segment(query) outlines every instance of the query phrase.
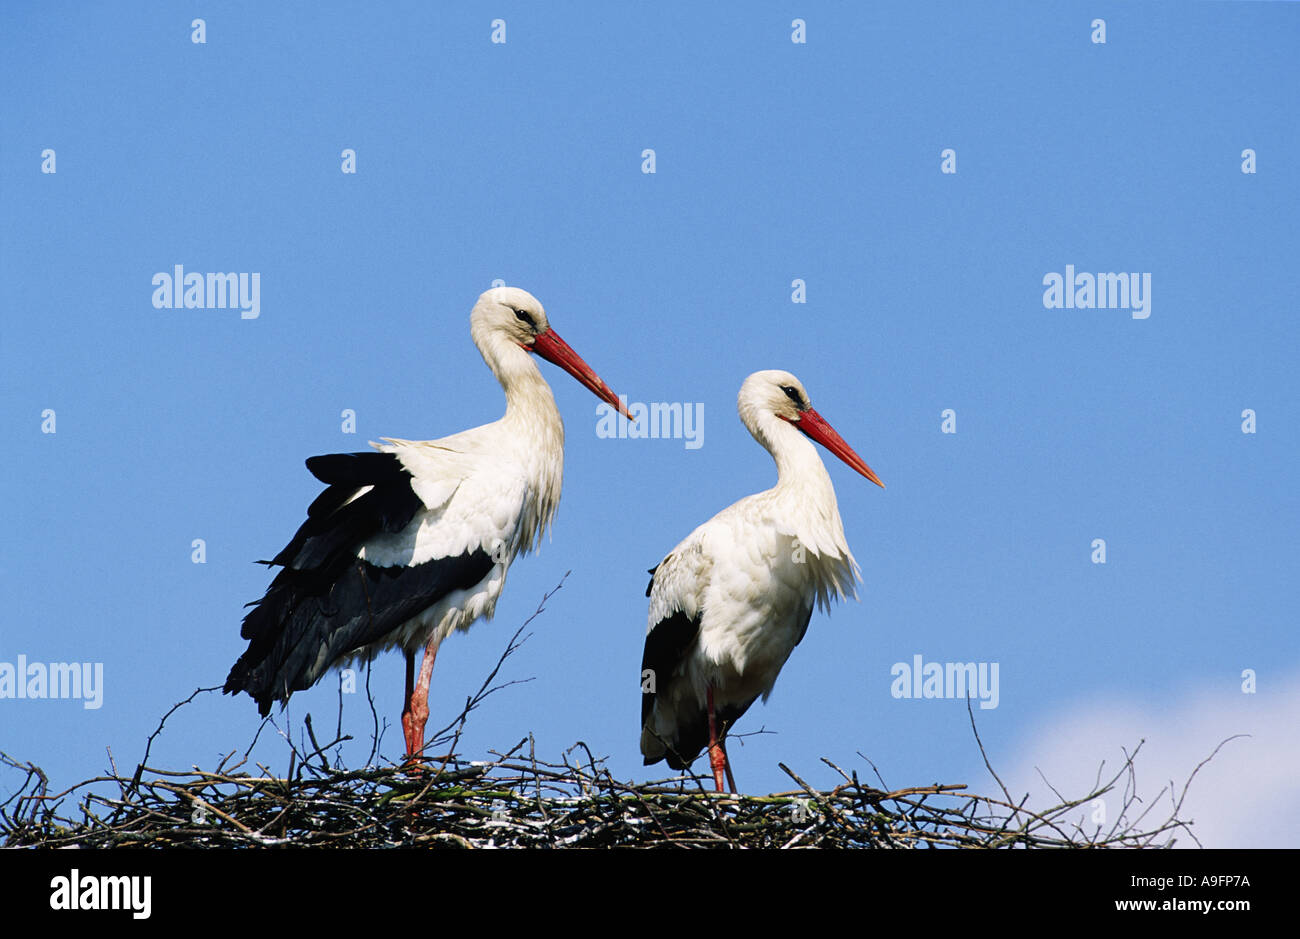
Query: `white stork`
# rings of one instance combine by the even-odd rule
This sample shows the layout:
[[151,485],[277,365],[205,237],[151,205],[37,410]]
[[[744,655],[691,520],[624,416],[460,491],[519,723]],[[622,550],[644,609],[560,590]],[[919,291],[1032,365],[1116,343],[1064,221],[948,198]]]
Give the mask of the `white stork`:
[[811,440],[822,444],[854,470],[884,488],[878,477],[814,409],[800,381],[787,371],[771,370],[750,374],[739,391],[738,408],[743,424],[776,461],[779,479],[773,488],[741,499],[696,529],[650,572],[648,626],[642,665],[642,728],[640,746],[646,766],[664,760],[675,770],[685,769],[707,745],[716,788],[722,793],[724,771],[736,791],[725,751],[725,734],[760,695],[766,700],[784,663],[806,632],[815,604],[827,608],[832,596],[854,595],[858,567],[847,545],[831,480]]
[[[541,304],[525,290],[501,286],[481,294],[470,315],[472,339],[506,393],[506,412],[498,421],[429,442],[387,438],[371,452],[316,456],[305,461],[310,473],[328,486],[309,507],[307,519],[287,546],[268,564],[281,567],[264,596],[244,618],[241,635],[250,645],[228,673],[225,693],[249,692],[265,717],[274,701],[287,702],[292,692],[310,687],[331,668],[398,646],[406,653],[406,681],[402,720],[407,755],[415,760],[423,750],[429,683],[440,643],[455,630],[466,630],[479,618],[491,618],[512,558],[535,547],[556,512],[561,492],[564,429],[551,390],[528,353],[535,353],[567,371],[604,401],[626,412],[616,395],[551,328]],[[421,646],[425,651],[418,682],[414,683],[414,656]]]

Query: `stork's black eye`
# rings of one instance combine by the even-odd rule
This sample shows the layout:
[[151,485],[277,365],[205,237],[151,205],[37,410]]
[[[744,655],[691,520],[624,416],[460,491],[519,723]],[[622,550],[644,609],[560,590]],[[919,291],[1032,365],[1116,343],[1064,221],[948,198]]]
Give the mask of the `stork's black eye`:
[[535,322],[531,314],[523,310],[515,309],[514,311],[517,319],[525,323],[530,327],[535,327]]
[[791,401],[798,411],[806,410],[807,406],[803,400],[798,390],[791,386],[781,386],[781,389]]

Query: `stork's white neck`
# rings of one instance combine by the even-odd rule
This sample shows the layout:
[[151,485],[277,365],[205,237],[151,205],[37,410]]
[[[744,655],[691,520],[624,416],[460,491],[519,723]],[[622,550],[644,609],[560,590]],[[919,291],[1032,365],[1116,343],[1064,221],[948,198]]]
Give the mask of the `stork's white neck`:
[[499,423],[506,430],[502,440],[513,452],[514,458],[526,468],[532,498],[526,501],[519,546],[525,552],[536,545],[542,533],[549,528],[558,505],[562,487],[564,431],[562,420],[549,385],[543,377],[532,354],[508,338],[492,332],[473,336],[486,363],[501,384],[507,399],[506,413]]
[[815,445],[792,424],[767,411],[757,413],[756,425],[749,428],[757,440],[769,451],[777,465],[778,475],[777,488],[812,490],[809,494],[835,505],[835,496],[829,475]]
[[815,444],[792,424],[765,410],[757,410],[745,424],[755,438],[771,453],[778,470],[778,483],[766,493],[773,512],[784,526],[814,555],[809,565],[818,583],[818,602],[824,606],[831,594],[855,595],[854,582],[858,575],[857,564],[848,547],[832,482]]
[[501,385],[508,401],[504,420],[511,423],[553,425],[557,426],[561,447],[563,439],[562,422],[549,385],[542,376],[532,354],[516,343],[498,333],[489,332],[475,340],[486,363]]

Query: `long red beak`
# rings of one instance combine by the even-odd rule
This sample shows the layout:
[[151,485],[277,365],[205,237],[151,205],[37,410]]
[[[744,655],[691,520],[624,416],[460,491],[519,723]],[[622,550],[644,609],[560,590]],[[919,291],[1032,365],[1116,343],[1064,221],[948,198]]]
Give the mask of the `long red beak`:
[[814,409],[799,412],[799,420],[790,422],[811,439],[825,447],[854,470],[882,488],[885,488],[883,483],[865,462]]
[[532,346],[525,347],[566,371],[600,398],[632,420],[632,417],[616,394],[604,383],[590,366],[557,334],[552,327],[545,332],[537,335]]

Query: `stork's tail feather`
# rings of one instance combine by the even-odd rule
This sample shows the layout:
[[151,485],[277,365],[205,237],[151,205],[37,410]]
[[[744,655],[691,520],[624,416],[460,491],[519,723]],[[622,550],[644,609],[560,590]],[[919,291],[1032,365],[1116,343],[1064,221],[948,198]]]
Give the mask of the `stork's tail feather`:
[[232,667],[225,682],[223,689],[223,694],[237,694],[243,691],[247,691],[257,704],[259,715],[265,717],[269,715],[274,699],[266,690],[255,687],[251,672],[252,665],[249,654],[245,653]]
[[481,549],[454,556],[435,559],[408,566],[378,567],[354,557],[323,588],[317,572],[286,569],[276,578],[263,599],[245,618],[242,635],[251,641],[249,647],[232,668],[226,684],[226,692],[247,691],[256,701],[264,717],[275,700],[286,701],[293,692],[309,688],[335,665],[373,644],[393,641],[393,633],[406,622],[453,592],[472,589],[492,571],[496,563],[486,551]]
[[[709,741],[708,714],[704,705],[687,713],[678,713],[671,737],[662,736],[652,728],[653,717],[644,725],[640,744],[643,755],[643,765],[652,765],[663,760],[672,770],[679,771],[688,769],[707,747]],[[755,701],[756,697],[741,705],[734,705],[723,708],[718,715],[718,723],[721,737],[725,738],[727,732]]]

